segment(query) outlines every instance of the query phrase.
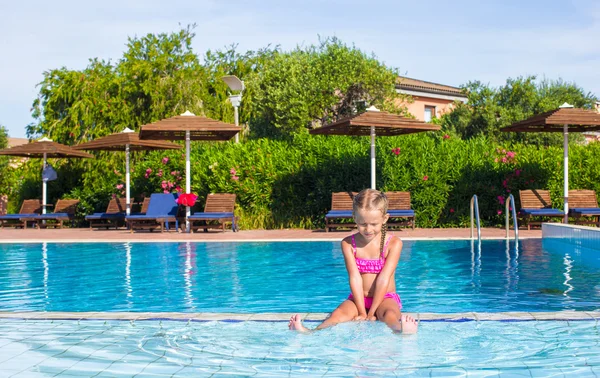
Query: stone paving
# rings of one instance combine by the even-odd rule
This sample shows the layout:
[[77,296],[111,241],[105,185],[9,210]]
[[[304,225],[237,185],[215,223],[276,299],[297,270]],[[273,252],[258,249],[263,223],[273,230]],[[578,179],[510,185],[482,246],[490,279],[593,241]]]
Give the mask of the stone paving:
[[[188,234],[174,231],[159,233],[161,232],[138,231],[131,233],[125,229],[98,230],[98,229],[91,230],[86,228],[46,229],[26,229],[2,228],[0,232],[0,242],[69,242],[82,241],[86,242],[129,241],[242,241],[283,240],[340,240],[353,231],[347,230],[328,232],[321,230],[288,229],[274,230],[243,230],[235,233],[230,231],[221,232],[215,231]],[[403,239],[470,239],[470,228],[418,228],[414,230],[407,228],[406,229],[394,230],[393,233]],[[482,239],[498,239],[505,238],[506,234],[505,228],[483,228],[481,232]],[[541,228],[536,230],[519,230],[519,238],[542,238]],[[514,233],[511,229],[509,238],[514,238]]]

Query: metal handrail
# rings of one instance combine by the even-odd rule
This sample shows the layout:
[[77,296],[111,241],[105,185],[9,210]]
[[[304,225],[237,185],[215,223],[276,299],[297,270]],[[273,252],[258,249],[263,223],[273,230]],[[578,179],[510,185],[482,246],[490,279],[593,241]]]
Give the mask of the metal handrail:
[[481,236],[480,221],[478,203],[477,195],[473,195],[473,196],[470,202],[470,208],[471,230],[471,239],[473,239],[474,217],[474,212],[476,216],[477,233],[479,242],[481,240]]
[[509,239],[509,211],[512,210],[513,221],[515,233],[515,239],[517,242],[519,238],[518,233],[518,225],[515,206],[514,195],[510,194],[507,199],[505,203],[505,213],[506,239]]

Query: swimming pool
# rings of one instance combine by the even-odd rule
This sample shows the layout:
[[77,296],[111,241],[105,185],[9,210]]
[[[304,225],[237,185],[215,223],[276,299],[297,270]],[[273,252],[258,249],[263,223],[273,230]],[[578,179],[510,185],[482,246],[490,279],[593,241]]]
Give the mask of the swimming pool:
[[[276,312],[330,312],[347,296],[349,291],[346,274],[338,242],[203,243],[80,243],[0,244],[0,311],[96,311],[253,313]],[[600,308],[600,252],[557,242],[543,242],[539,239],[521,240],[518,246],[501,240],[482,241],[481,249],[466,240],[436,241],[405,241],[396,276],[398,289],[406,311],[435,313],[578,310],[591,311]]]
[[596,321],[482,322],[422,322],[419,334],[412,336],[393,335],[382,323],[345,324],[310,335],[287,331],[285,322],[160,322],[88,321],[6,321],[0,322],[0,376],[29,377],[55,376],[64,377],[206,377],[216,375],[245,376],[298,376],[323,377],[374,376],[384,377],[397,376],[553,376],[594,377],[600,375],[599,330]]
[[[338,242],[208,243],[44,243],[0,244],[0,377],[146,377],[202,377],[222,374],[236,376],[524,376],[600,376],[600,252],[577,245],[534,239],[516,243],[490,239],[479,244],[461,240],[437,241],[405,241],[396,279],[406,311],[423,315],[418,335],[409,336],[394,335],[382,323],[347,323],[308,336],[288,331],[282,312],[330,312],[348,294],[347,279]],[[154,320],[113,320],[111,316],[126,318],[146,317]],[[166,312],[178,312],[184,320],[178,321]],[[310,328],[319,323],[306,322]],[[470,312],[467,317],[456,313]]]

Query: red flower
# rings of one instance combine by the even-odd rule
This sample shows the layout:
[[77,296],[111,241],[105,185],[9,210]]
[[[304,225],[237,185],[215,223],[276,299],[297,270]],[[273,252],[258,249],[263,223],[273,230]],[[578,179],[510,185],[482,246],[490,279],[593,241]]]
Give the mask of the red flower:
[[451,212],[449,213],[453,213],[456,211],[452,208],[451,207],[449,211]]
[[446,134],[443,136],[443,139],[450,139],[450,135]]
[[401,150],[399,147],[395,147],[397,148],[394,148],[391,150],[396,156],[400,154]]
[[428,176],[426,175],[423,177],[423,181],[427,181],[428,180]]
[[177,200],[177,203],[181,205],[189,206],[193,206],[195,204],[196,200],[199,197],[195,194],[191,193],[180,194]]

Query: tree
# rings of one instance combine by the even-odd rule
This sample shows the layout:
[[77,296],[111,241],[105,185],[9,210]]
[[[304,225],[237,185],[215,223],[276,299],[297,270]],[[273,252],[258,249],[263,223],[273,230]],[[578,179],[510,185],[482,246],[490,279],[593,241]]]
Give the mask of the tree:
[[578,107],[591,109],[596,100],[592,93],[587,93],[575,84],[565,82],[559,79],[555,81],[545,79],[538,83],[535,76],[509,78],[504,86],[497,88],[493,88],[478,81],[469,82],[463,87],[468,97],[468,102],[458,104],[453,111],[442,116],[440,124],[444,130],[457,132],[464,140],[481,135],[485,135],[499,142],[506,141],[512,141],[544,145],[549,145],[562,143],[562,136],[555,133],[508,133],[500,132],[501,128],[540,113],[555,109],[565,102]]
[[312,45],[306,48],[299,47],[287,53],[276,50],[264,64],[261,70],[254,72],[247,84],[254,94],[251,112],[251,128],[255,136],[278,136],[305,131],[311,128],[320,126],[352,113],[367,105],[375,105],[381,109],[399,113],[405,110],[395,105],[394,100],[400,96],[395,90],[396,72],[382,64],[374,56],[370,57],[354,47],[348,47],[335,37],[323,41],[317,46]]

